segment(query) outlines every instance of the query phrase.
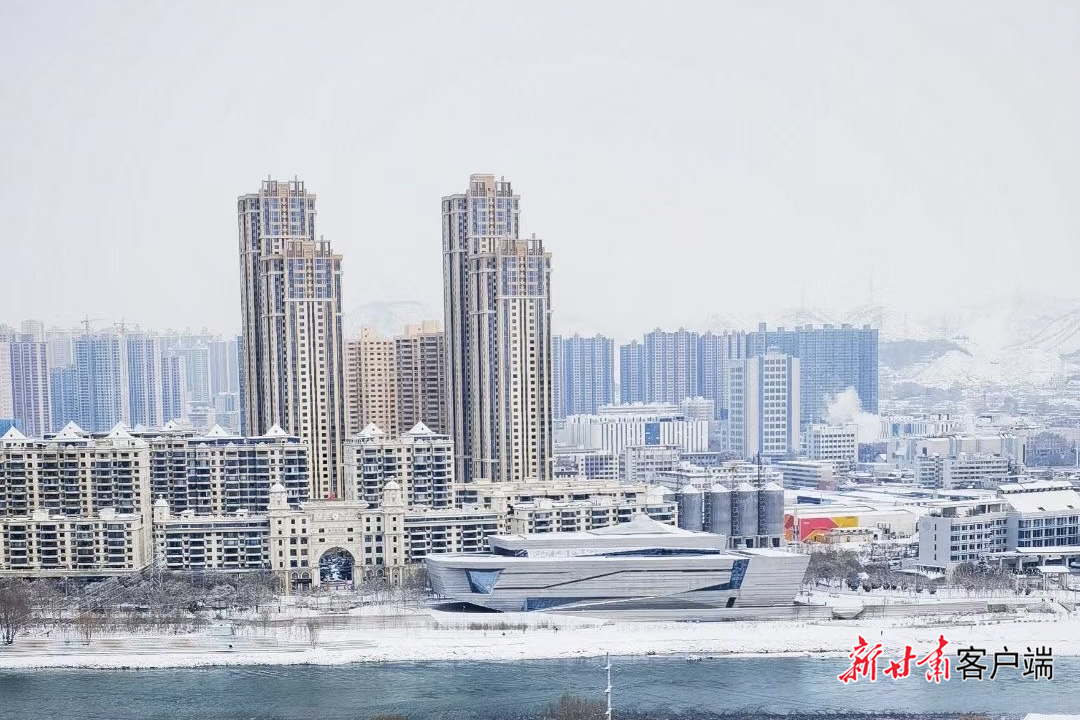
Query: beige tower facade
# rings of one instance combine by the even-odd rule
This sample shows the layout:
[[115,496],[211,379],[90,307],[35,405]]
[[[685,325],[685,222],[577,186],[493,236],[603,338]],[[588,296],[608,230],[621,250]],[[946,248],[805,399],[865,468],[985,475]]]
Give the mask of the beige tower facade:
[[404,334],[395,338],[397,417],[401,430],[406,431],[421,423],[437,434],[449,434],[448,414],[446,340],[445,334],[437,322],[425,322],[418,325],[407,325]]
[[369,424],[374,424],[396,437],[400,430],[397,415],[397,376],[394,339],[382,336],[373,328],[365,327],[360,330],[360,338],[346,341],[345,352],[346,384],[346,425],[347,437],[353,437]]
[[452,433],[458,455],[456,477],[465,485],[481,478],[502,482],[546,481],[551,478],[552,377],[550,277],[551,259],[539,238],[519,239],[519,199],[508,182],[490,175],[472,175],[467,192],[442,198],[443,224],[444,294]]
[[276,424],[307,442],[310,450],[311,498],[339,497],[341,493],[340,453],[345,430],[344,375],[341,297],[341,256],[333,253],[330,243],[315,235],[315,195],[307,192],[302,180],[278,181],[264,180],[258,192],[238,197],[238,221],[242,290],[243,350],[242,414],[244,434],[261,435]]

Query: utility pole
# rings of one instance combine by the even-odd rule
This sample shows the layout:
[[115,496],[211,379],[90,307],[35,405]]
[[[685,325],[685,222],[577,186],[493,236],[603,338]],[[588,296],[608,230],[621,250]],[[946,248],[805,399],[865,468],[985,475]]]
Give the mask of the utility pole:
[[612,673],[611,675],[612,666],[610,662],[610,655],[609,653],[605,655],[606,661],[605,669],[607,673],[607,685],[605,690],[606,702],[606,712],[605,716],[606,720],[612,720],[613,716],[612,705]]

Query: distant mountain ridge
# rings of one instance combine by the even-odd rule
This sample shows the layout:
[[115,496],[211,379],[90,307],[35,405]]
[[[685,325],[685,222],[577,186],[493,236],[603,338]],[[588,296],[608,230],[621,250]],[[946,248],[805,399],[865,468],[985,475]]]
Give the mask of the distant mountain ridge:
[[[1080,373],[1080,301],[1035,294],[975,303],[947,310],[935,315],[904,312],[881,305],[867,305],[844,311],[811,310],[801,309],[786,311],[765,319],[771,328],[827,324],[877,327],[881,333],[881,368],[895,374],[897,379],[936,388],[993,384],[1020,386],[1042,386]],[[713,314],[707,320],[707,327],[715,331],[730,329],[754,329],[760,320]]]

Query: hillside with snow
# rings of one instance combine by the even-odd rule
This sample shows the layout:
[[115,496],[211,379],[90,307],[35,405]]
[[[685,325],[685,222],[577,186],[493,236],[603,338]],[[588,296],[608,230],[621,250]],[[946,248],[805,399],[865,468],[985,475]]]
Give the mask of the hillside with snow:
[[1034,294],[964,305],[934,314],[911,313],[880,305],[868,305],[840,311],[796,309],[761,318],[737,317],[730,314],[712,314],[706,321],[707,328],[716,331],[728,329],[754,329],[763,320],[772,328],[827,324],[877,327],[880,331],[882,368],[897,380],[940,389],[989,385],[1043,386],[1080,373],[1080,301]]

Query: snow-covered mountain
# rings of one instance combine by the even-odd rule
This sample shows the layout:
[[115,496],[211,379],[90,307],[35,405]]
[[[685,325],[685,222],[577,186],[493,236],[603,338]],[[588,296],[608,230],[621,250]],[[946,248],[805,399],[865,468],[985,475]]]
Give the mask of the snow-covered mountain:
[[799,309],[777,313],[763,318],[741,318],[729,314],[708,316],[707,327],[715,331],[727,329],[754,329],[759,321],[766,321],[770,327],[833,324],[869,325],[879,329],[882,344],[881,359],[883,368],[894,373],[897,379],[937,388],[991,384],[1016,385],[1043,385],[1080,372],[1080,301],[1028,293],[969,304],[935,313],[908,312],[876,304],[843,310]]

